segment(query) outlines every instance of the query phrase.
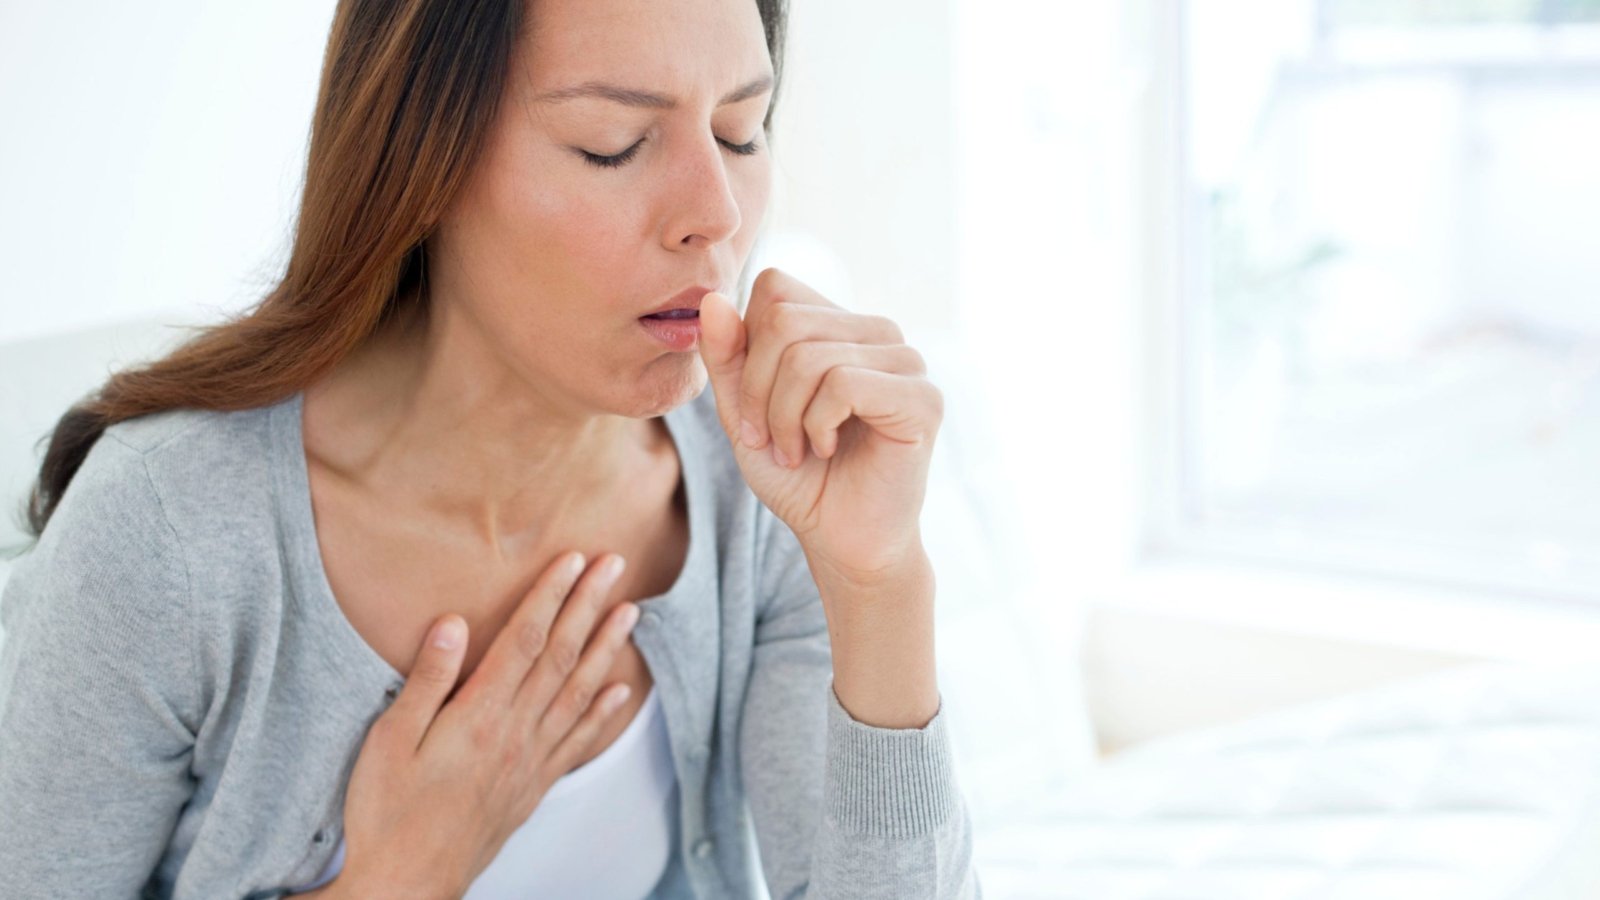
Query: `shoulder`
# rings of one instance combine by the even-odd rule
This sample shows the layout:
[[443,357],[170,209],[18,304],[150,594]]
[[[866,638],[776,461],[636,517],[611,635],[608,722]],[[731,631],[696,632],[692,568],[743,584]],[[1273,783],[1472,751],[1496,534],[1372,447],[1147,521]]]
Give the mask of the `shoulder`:
[[281,401],[270,405],[242,410],[226,411],[179,408],[166,410],[115,423],[104,431],[102,441],[116,444],[144,458],[153,468],[188,465],[196,475],[224,466],[264,461],[269,453],[269,422],[276,409],[289,401]]
[[[126,420],[108,428],[90,455],[106,447],[99,461],[102,466],[142,469],[154,502],[169,526],[187,537],[208,535],[216,528],[233,528],[244,519],[272,515],[274,445],[271,422],[279,403],[267,406],[233,411],[174,409]],[[88,458],[74,482],[91,467]]]
[[175,408],[124,420],[107,427],[101,439],[108,439],[138,453],[146,453],[220,415],[214,411],[185,408]]
[[139,653],[166,661],[168,648],[188,648],[191,584],[186,558],[165,514],[142,453],[104,434],[91,447],[61,497],[36,544],[18,558],[6,583],[0,618],[9,639],[13,631],[73,653],[105,644],[112,636],[138,634],[150,644]]
[[49,593],[60,598],[120,597],[122,602],[190,604],[196,579],[215,569],[238,571],[238,560],[252,545],[271,540],[273,515],[270,447],[263,408],[233,412],[175,409],[130,419],[109,426],[90,448],[68,484],[36,544],[14,564],[11,580],[28,577],[46,579]]
[[87,557],[118,561],[123,570],[182,567],[182,532],[216,526],[216,522],[193,522],[195,510],[230,508],[232,517],[253,506],[253,493],[269,474],[269,443],[263,421],[269,407],[233,412],[180,408],[144,415],[109,425],[91,447],[69,482],[32,555],[46,554],[60,561],[87,562]]
[[[102,698],[137,693],[142,701],[192,734],[200,719],[200,691],[195,639],[199,625],[190,558],[168,516],[143,452],[103,433],[84,457],[35,545],[15,561],[0,598],[0,621],[7,654],[50,683],[59,694]],[[105,715],[136,715],[133,705],[125,705]]]

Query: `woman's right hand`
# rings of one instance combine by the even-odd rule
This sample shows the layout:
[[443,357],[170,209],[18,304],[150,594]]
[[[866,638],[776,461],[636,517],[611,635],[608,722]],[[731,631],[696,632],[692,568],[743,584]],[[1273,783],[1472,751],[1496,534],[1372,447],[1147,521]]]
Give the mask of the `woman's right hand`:
[[[365,896],[417,898],[461,897],[510,836],[531,815],[549,787],[591,749],[602,725],[627,697],[628,685],[617,683],[602,693],[602,684],[639,615],[634,603],[620,603],[595,627],[625,560],[613,553],[585,572],[582,553],[562,554],[548,567],[499,633],[471,678],[451,697],[466,649],[467,623],[454,613],[439,617],[428,634],[402,691],[371,726],[352,772],[344,809],[346,858],[337,881]],[[439,646],[437,638],[454,635],[450,646]]]

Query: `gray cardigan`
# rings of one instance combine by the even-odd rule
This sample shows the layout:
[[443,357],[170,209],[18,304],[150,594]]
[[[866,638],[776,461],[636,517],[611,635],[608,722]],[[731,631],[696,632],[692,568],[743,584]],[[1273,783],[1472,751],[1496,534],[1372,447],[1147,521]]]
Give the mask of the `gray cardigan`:
[[[367,730],[404,680],[353,628],[330,592],[313,527],[297,393],[274,405],[223,413],[180,408],[116,424],[93,446],[36,547],[16,562],[0,607],[0,895],[6,897],[276,898],[315,879],[340,843],[345,785]],[[831,689],[830,647],[820,597],[791,530],[758,500],[741,478],[708,389],[664,417],[682,460],[691,534],[686,565],[668,592],[644,600],[633,638],[659,686],[681,797],[677,850],[652,897],[756,898],[765,886],[774,898],[978,898],[968,811],[954,775],[943,709],[922,729],[882,729],[852,720]]]

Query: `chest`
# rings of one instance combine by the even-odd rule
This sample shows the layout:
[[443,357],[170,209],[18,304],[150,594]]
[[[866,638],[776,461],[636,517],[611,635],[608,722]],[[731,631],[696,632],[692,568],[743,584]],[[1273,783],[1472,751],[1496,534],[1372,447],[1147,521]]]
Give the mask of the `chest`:
[[[342,494],[337,481],[311,465],[308,470],[323,568],[336,601],[353,628],[376,653],[403,676],[408,676],[425,634],[439,616],[452,611],[469,623],[468,645],[458,685],[470,678],[505,624],[550,563],[566,549],[579,549],[591,560],[606,552],[620,553],[629,563],[622,577],[605,598],[605,607],[667,592],[687,562],[689,532],[687,513],[675,466],[670,484],[658,477],[635,489],[628,501],[596,498],[609,512],[603,526],[515,564],[481,557],[443,540],[414,518],[378,514],[353,497]],[[604,683],[626,683],[633,689],[623,707],[605,723],[592,749],[577,764],[589,761],[610,746],[636,715],[654,681],[642,655],[630,640],[615,660]]]

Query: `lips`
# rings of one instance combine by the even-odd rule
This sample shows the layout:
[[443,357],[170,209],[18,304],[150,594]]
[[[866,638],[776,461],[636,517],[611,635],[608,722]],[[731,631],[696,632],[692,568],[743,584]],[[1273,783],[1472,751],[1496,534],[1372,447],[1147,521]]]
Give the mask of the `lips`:
[[702,298],[715,288],[696,285],[682,290],[667,301],[640,318],[678,318],[697,317]]
[[676,352],[685,352],[695,347],[699,339],[701,327],[697,312],[690,310],[683,310],[687,315],[658,314],[642,316],[638,319],[642,331],[663,345]]

